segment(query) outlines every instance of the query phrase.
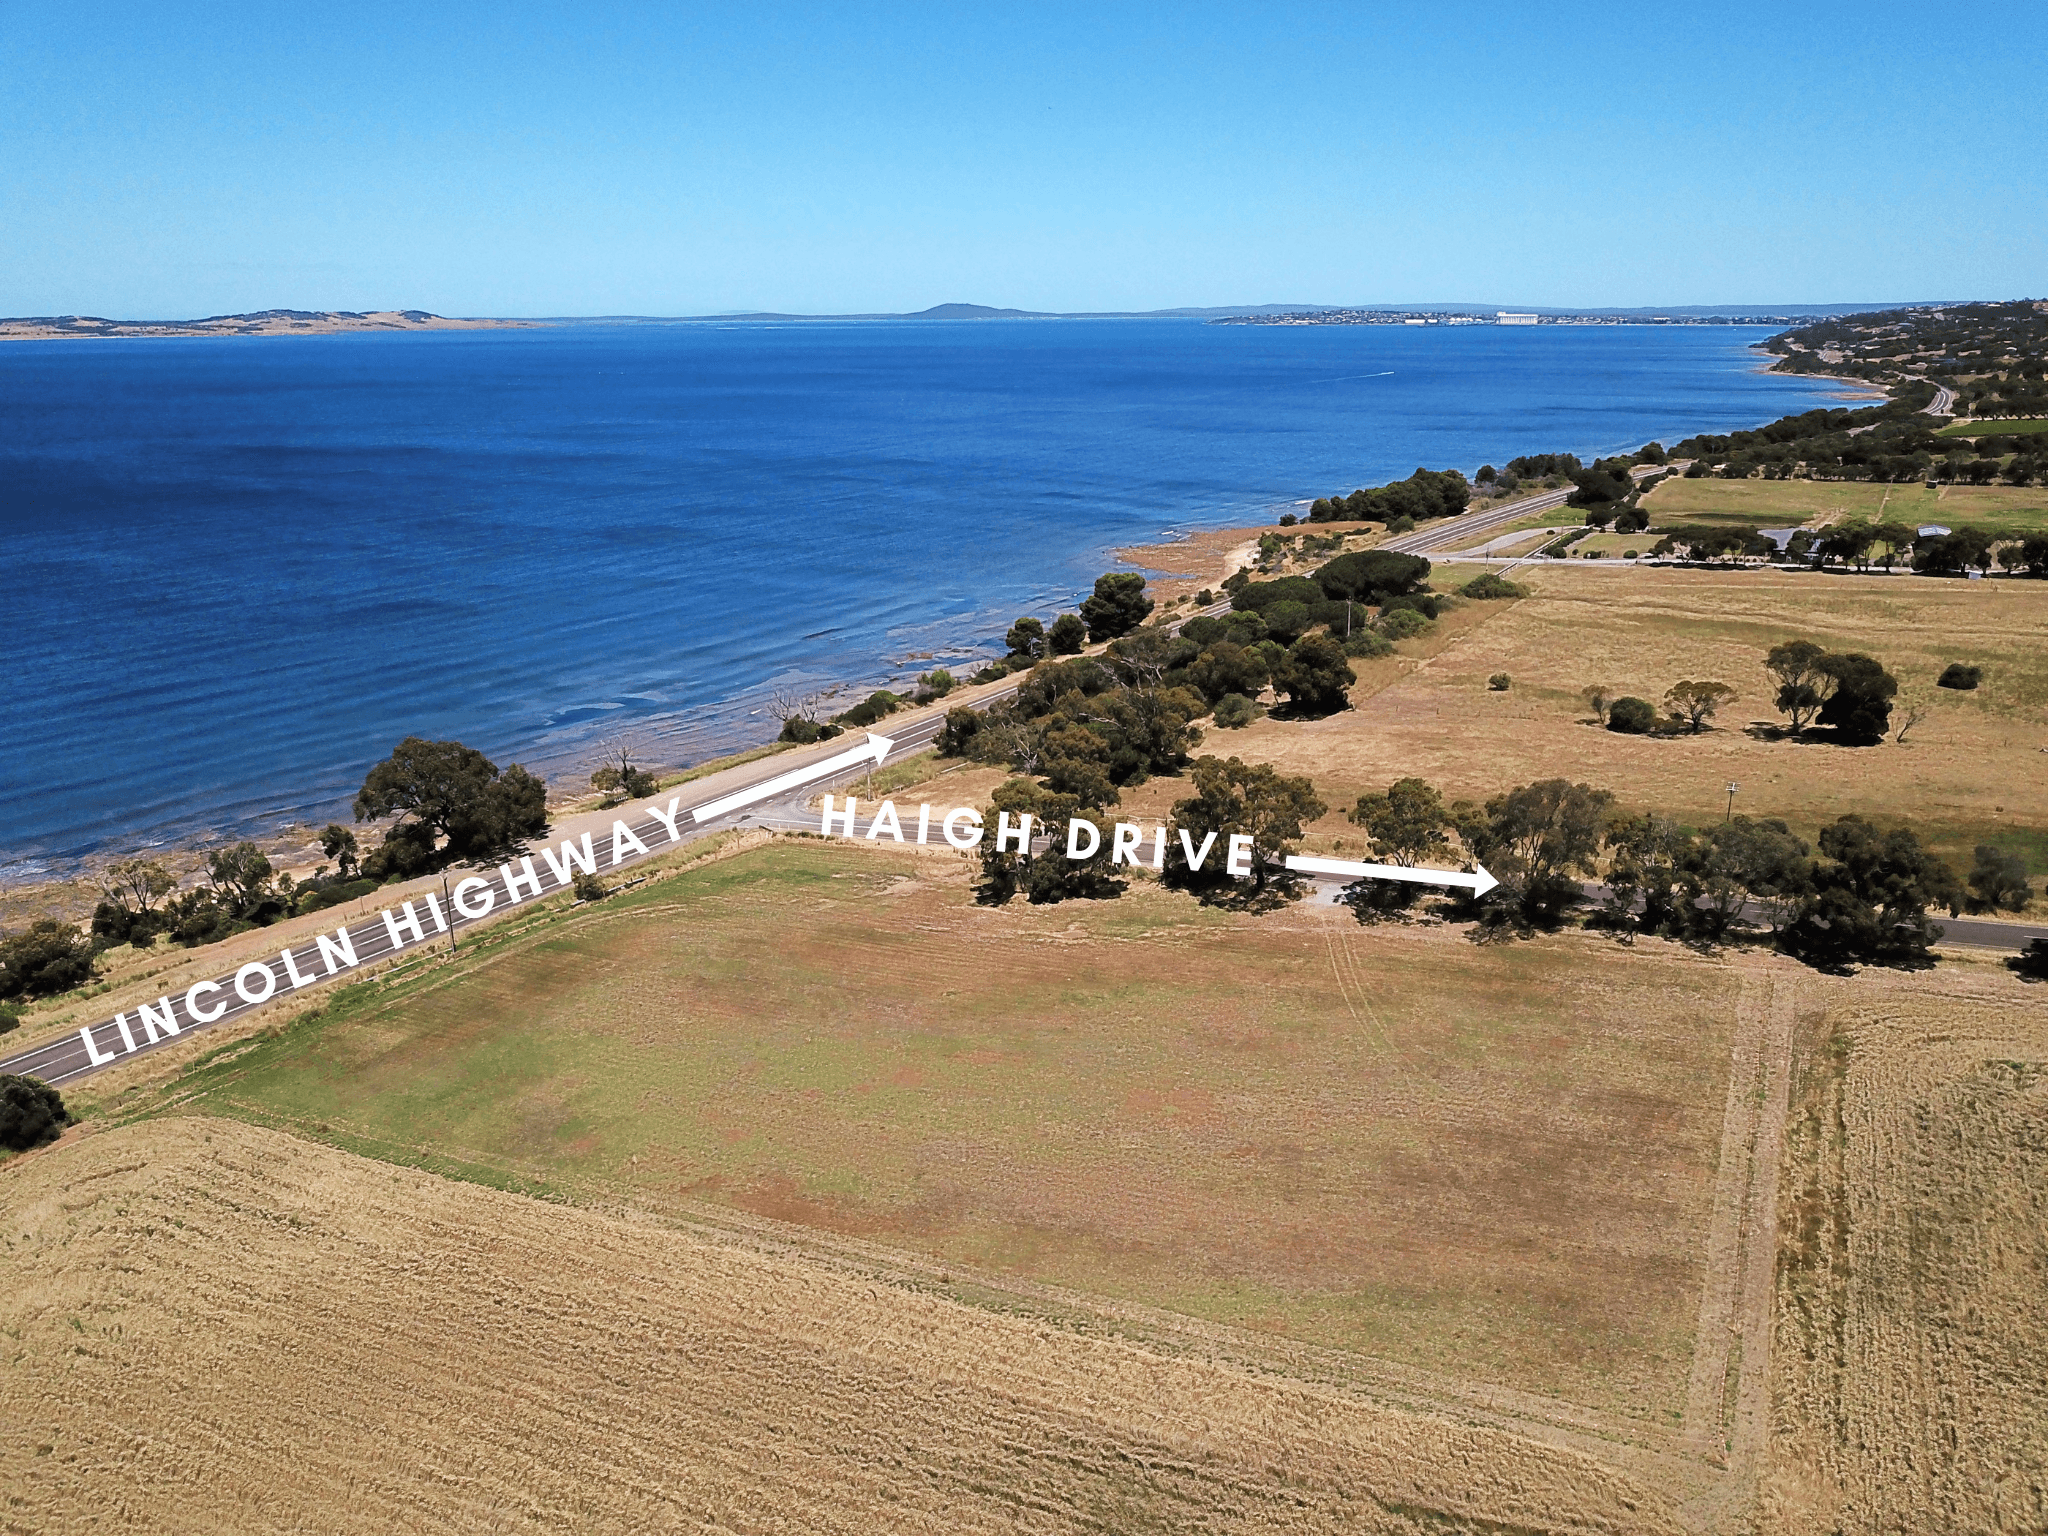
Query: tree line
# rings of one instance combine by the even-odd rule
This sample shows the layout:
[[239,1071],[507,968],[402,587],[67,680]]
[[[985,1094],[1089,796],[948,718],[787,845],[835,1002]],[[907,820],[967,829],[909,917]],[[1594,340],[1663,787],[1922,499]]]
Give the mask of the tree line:
[[1407,532],[1422,522],[1454,516],[1467,510],[1472,490],[1463,473],[1456,469],[1437,471],[1419,467],[1407,478],[1370,489],[1357,489],[1345,495],[1316,498],[1310,505],[1309,522],[1348,521],[1374,521],[1386,524],[1390,532]]
[[1902,483],[1925,480],[1947,483],[2033,485],[2048,474],[2048,461],[2038,440],[1987,429],[1972,448],[1943,431],[1940,420],[1925,414],[1926,397],[1917,395],[1863,408],[1824,408],[1788,415],[1762,427],[1726,433],[1698,434],[1677,444],[1674,455],[1692,460],[1685,472],[1688,477],[1803,479]]
[[[1621,815],[1613,792],[1559,778],[1523,785],[1486,801],[1446,801],[1432,785],[1411,776],[1358,798],[1347,818],[1364,832],[1376,861],[1408,867],[1485,866],[1501,884],[1484,897],[1439,894],[1417,883],[1366,878],[1347,887],[1342,898],[1365,923],[1399,917],[1433,901],[1485,942],[1554,929],[1573,916],[1625,937],[1653,934],[1707,944],[1764,943],[1820,969],[1929,965],[1940,933],[1931,911],[2024,912],[2033,896],[2024,861],[2013,851],[1982,844],[1962,878],[1907,828],[1882,829],[1859,815],[1845,815],[1820,830],[1816,849],[1778,819],[1742,817],[1696,829],[1655,813]],[[1239,759],[1204,756],[1190,764],[1191,794],[1172,804],[1158,877],[1206,899],[1260,910],[1299,896],[1303,883],[1281,865],[1309,825],[1328,811],[1310,780]],[[1029,812],[1053,843],[1042,855],[984,842],[979,899],[991,903],[1115,898],[1127,889],[1134,867],[1112,864],[1107,820],[1069,795],[1020,776],[993,792],[986,820]],[[1221,859],[1198,855],[1236,834],[1253,840],[1255,878],[1248,886],[1225,873]],[[1596,902],[1582,882],[1597,875],[1607,888]]]
[[1889,573],[1902,559],[1916,574],[1959,576],[1975,570],[1988,573],[1995,565],[2015,576],[2048,579],[2048,534],[2010,531],[1984,526],[1968,526],[1940,534],[1921,534],[1916,526],[1889,521],[1834,524],[1819,530],[1795,529],[1783,548],[1755,526],[1679,524],[1660,528],[1651,555],[1710,562],[1738,557],[1804,563],[1823,570],[1835,564],[1865,572],[1877,566]]

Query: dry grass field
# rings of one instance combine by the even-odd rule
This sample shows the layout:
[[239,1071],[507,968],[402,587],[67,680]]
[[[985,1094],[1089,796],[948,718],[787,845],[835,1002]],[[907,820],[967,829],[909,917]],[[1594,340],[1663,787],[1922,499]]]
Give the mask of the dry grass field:
[[[1519,603],[1471,603],[1440,619],[1437,634],[1403,644],[1397,657],[1359,664],[1354,709],[1308,724],[1265,719],[1240,731],[1212,731],[1204,748],[1310,775],[1333,814],[1318,830],[1324,846],[1346,836],[1341,814],[1361,792],[1414,773],[1453,795],[1481,799],[1523,782],[1559,776],[1610,788],[1628,809],[1655,809],[1697,824],[1724,815],[1727,782],[1738,782],[1737,811],[1784,818],[1805,835],[1848,811],[1914,826],[1965,869],[1976,842],[1998,842],[2027,852],[2037,872],[2048,865],[2048,582],[1969,583],[1751,571],[1630,569],[1605,560],[1516,573],[1534,592]],[[1902,696],[1923,698],[1932,711],[1905,742],[1860,749],[1760,739],[1744,731],[1750,721],[1777,722],[1764,656],[1773,644],[1793,637],[1874,655],[1901,679]],[[1739,692],[1710,732],[1658,739],[1614,734],[1595,725],[1579,691],[1596,682],[1658,702],[1670,684],[1684,678],[1723,680]],[[1966,694],[1931,686],[1949,660],[1981,665],[1984,685]],[[1156,810],[1184,791],[1175,781],[1156,781],[1132,802]],[[1494,672],[1510,674],[1510,691],[1488,690]]]
[[179,1085],[200,1103],[380,1154],[679,1211],[721,1208],[897,1248],[987,1275],[1161,1309],[1264,1336],[1501,1384],[1667,1430],[1683,1419],[1741,972],[1676,950],[1607,965],[1599,940],[1480,949],[1446,929],[1367,934],[1341,909],[1298,909],[1266,920],[1210,911],[1146,883],[1118,902],[994,910],[972,906],[964,859],[795,841],[692,870],[385,991],[364,987]]
[[8,1226],[0,1253],[0,1484],[9,1532],[655,1532],[1675,1532],[1669,1498],[1583,1455],[1480,1427],[973,1308],[860,1271],[634,1217],[570,1209],[386,1165],[247,1125],[195,1117],[145,1122],[62,1143],[0,1171]]
[[2048,1173],[2048,988],[2021,988],[1989,964],[1892,981],[1878,998],[1840,983],[1804,1032],[1807,1058],[1791,1133],[1774,1359],[1777,1426],[1765,1499],[1771,1528],[1795,1536],[1843,1531],[2040,1532],[2048,1521]]

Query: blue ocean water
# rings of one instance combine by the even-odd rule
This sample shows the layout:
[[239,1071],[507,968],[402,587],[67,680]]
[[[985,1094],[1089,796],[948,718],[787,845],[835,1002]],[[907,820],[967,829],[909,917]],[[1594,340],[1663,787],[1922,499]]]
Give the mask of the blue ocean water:
[[598,737],[629,730],[671,764],[773,734],[763,707],[773,689],[885,683],[992,646],[1013,616],[1071,605],[1123,544],[1268,517],[1276,505],[1408,474],[1560,448],[1590,455],[1755,423],[1825,400],[1831,385],[1760,374],[1749,328],[1221,327],[1186,320],[637,325],[281,339],[16,342],[0,345],[0,522],[13,709],[0,785],[0,872],[29,876],[82,853],[341,814],[366,769],[406,733],[455,738],[554,774],[575,771]]

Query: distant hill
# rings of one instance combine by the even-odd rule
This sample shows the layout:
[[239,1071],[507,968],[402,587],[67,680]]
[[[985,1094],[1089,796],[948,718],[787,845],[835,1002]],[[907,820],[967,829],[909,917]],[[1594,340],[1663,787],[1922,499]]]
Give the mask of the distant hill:
[[998,308],[968,303],[944,303],[906,317],[922,319],[1019,318],[1045,318],[1054,317],[1045,312],[1032,312],[1009,308]]
[[0,339],[125,338],[328,334],[352,331],[458,330],[528,326],[534,322],[497,319],[455,319],[420,310],[368,312],[337,312],[274,309],[188,320],[121,321],[88,315],[0,318]]

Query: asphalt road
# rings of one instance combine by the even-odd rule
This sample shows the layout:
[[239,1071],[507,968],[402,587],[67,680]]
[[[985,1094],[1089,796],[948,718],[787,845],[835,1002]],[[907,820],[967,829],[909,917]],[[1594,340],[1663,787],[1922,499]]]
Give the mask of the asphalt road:
[[[1431,524],[1412,532],[1385,541],[1378,547],[1405,553],[1432,555],[1479,535],[1494,532],[1538,513],[1565,506],[1572,488],[1562,488]],[[1639,481],[1673,466],[1637,466],[1631,473]]]
[[1950,388],[1937,384],[1937,393],[1929,405],[1923,409],[1924,413],[1932,415],[1953,415],[1954,393]]
[[1564,506],[1571,489],[1559,489],[1431,524],[1421,529],[1386,540],[1377,547],[1403,553],[1421,554],[1442,548],[1447,544],[1500,529],[1534,514]]

